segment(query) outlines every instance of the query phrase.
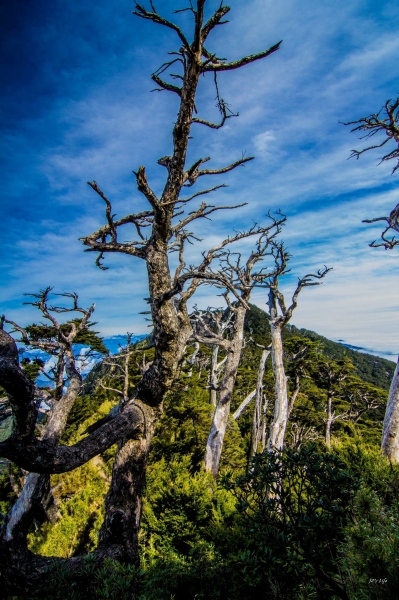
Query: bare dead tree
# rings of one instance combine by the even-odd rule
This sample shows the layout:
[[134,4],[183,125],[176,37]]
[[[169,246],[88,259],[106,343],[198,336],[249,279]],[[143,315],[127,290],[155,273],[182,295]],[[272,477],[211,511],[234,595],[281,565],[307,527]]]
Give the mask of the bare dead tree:
[[259,450],[259,444],[261,444],[261,450],[265,450],[266,434],[266,422],[268,403],[268,398],[264,391],[263,381],[266,363],[268,357],[271,353],[271,345],[266,346],[256,343],[251,336],[249,341],[253,343],[258,347],[262,349],[262,353],[260,358],[257,375],[257,381],[255,389],[247,395],[233,415],[234,420],[238,419],[244,410],[249,404],[253,398],[255,398],[253,416],[250,457],[251,457]]
[[308,443],[316,440],[322,437],[316,430],[314,426],[301,425],[297,423],[292,423],[290,434],[291,434],[291,446],[297,450],[301,448],[304,443]]
[[[48,456],[55,453],[66,425],[68,416],[81,389],[82,377],[78,367],[79,360],[75,355],[74,344],[86,341],[102,346],[101,341],[90,329],[91,325],[90,319],[94,310],[94,304],[88,309],[79,307],[77,294],[66,293],[57,295],[72,300],[72,307],[49,305],[51,288],[49,287],[37,294],[31,294],[36,300],[28,303],[38,308],[47,323],[23,328],[14,322],[3,317],[2,324],[11,325],[13,333],[20,333],[19,341],[26,347],[39,349],[56,358],[54,377],[48,376],[54,385],[51,396],[48,392],[45,399],[51,409],[48,413],[46,424],[38,436],[34,438],[38,446],[46,447]],[[55,519],[56,510],[50,488],[50,477],[46,470],[35,469],[28,474],[18,499],[6,516],[2,529],[0,542],[2,551],[12,546],[14,540],[26,533],[32,520]],[[29,405],[25,407],[23,413],[14,393],[10,396],[14,425],[11,438],[2,444],[2,455],[7,457],[7,447],[11,452],[9,458],[13,461],[14,453],[18,455],[26,449],[29,453],[29,438],[26,432],[20,441],[17,436],[26,426],[24,419],[30,416],[29,429],[34,434],[37,413],[43,398],[43,392],[32,383],[28,384],[15,359],[4,366],[4,352],[12,352],[14,345],[11,337],[2,329],[0,331],[3,354],[1,376],[8,384],[11,370],[11,378],[22,383],[29,394],[27,398]],[[83,317],[70,320],[66,323],[60,323],[56,317],[59,313]],[[21,466],[21,460],[14,461]]]
[[110,357],[103,361],[103,366],[108,366],[117,371],[117,375],[113,375],[112,379],[122,379],[122,389],[120,389],[104,385],[103,378],[99,382],[101,387],[106,390],[111,391],[121,397],[122,404],[128,402],[129,398],[129,384],[130,380],[129,375],[129,368],[131,356],[135,353],[132,349],[132,333],[127,333],[125,346],[120,346],[120,351],[117,355]]
[[[202,177],[225,174],[251,161],[253,157],[242,157],[222,168],[203,168],[209,157],[198,158],[191,166],[186,166],[187,149],[193,124],[217,129],[234,116],[216,88],[217,101],[222,121],[215,124],[194,116],[196,109],[195,97],[201,75],[211,74],[217,85],[219,72],[235,70],[271,55],[279,48],[280,42],[263,51],[229,62],[209,50],[208,39],[212,31],[223,24],[230,8],[222,5],[206,20],[204,14],[206,0],[198,0],[189,6],[195,24],[191,43],[180,27],[159,14],[151,3],[150,11],[135,1],[135,15],[173,31],[178,36],[179,47],[151,77],[159,90],[171,92],[178,99],[179,107],[173,131],[173,147],[171,155],[163,157],[158,161],[167,171],[165,185],[159,198],[148,183],[145,167],[141,165],[135,173],[138,189],[149,204],[149,209],[115,219],[111,202],[95,181],[88,183],[105,204],[106,224],[82,240],[88,251],[97,253],[96,265],[104,270],[103,257],[108,253],[123,253],[143,260],[147,266],[150,307],[154,329],[155,359],[137,385],[134,395],[115,416],[74,446],[49,446],[48,442],[36,439],[33,434],[36,417],[32,386],[19,368],[14,342],[3,330],[0,335],[1,384],[12,397],[12,406],[16,424],[12,438],[0,446],[1,453],[27,469],[40,473],[63,472],[74,468],[118,442],[118,449],[114,464],[111,485],[105,501],[105,519],[99,535],[99,544],[92,558],[100,561],[106,557],[138,564],[138,535],[147,460],[152,437],[161,412],[164,396],[174,381],[184,348],[193,331],[186,306],[201,280],[215,278],[208,268],[219,250],[208,251],[197,268],[187,268],[184,259],[184,245],[194,238],[187,228],[195,221],[209,217],[217,210],[231,210],[234,206],[217,206],[204,202],[186,215],[184,210],[192,200],[222,188],[222,184],[195,192],[190,197],[180,197],[182,190],[192,186]],[[2,548],[2,573],[11,592],[26,593],[39,588],[46,571],[56,560],[29,555],[26,545],[26,526],[18,537],[6,538]],[[126,225],[135,226],[138,239],[128,242],[120,240],[120,228]],[[179,67],[180,72],[171,76],[178,85],[165,80],[165,75],[172,65]],[[178,252],[179,263],[173,274],[169,261],[171,251]],[[67,562],[70,569],[80,570],[85,559],[74,558]],[[248,234],[233,236],[237,241]],[[29,520],[28,510],[24,518],[25,525]]]
[[270,430],[268,445],[269,450],[283,448],[286,428],[289,416],[289,405],[287,379],[283,359],[283,351],[282,332],[283,328],[289,321],[298,303],[298,297],[303,288],[311,286],[319,285],[331,268],[324,267],[315,273],[310,273],[299,279],[290,305],[286,307],[284,296],[279,288],[279,278],[288,272],[287,264],[290,257],[282,242],[277,242],[273,240],[271,253],[275,264],[274,273],[270,276],[264,276],[261,284],[269,289],[268,305],[270,321],[272,353],[272,362],[275,381],[275,404],[274,415]]
[[[209,306],[206,310],[202,310],[195,306],[193,312],[190,316],[194,329],[194,338],[202,333],[207,334],[214,333],[218,339],[225,338],[228,332],[232,329],[234,313],[227,308],[223,308],[213,309]],[[219,353],[220,345],[217,343],[211,345],[212,352],[209,371],[210,404],[215,407],[217,403],[217,394],[219,379],[223,368],[227,360],[227,353],[219,362]],[[197,340],[196,343],[199,349],[199,343]]]
[[[350,157],[356,157],[358,160],[362,154],[370,150],[374,150],[382,147],[391,141],[397,146],[381,158],[380,163],[393,160],[397,161],[392,171],[393,175],[399,167],[399,97],[395,101],[388,100],[379,112],[362,118],[358,120],[345,123],[345,125],[356,125],[351,131],[355,132],[359,131],[367,133],[359,139],[369,139],[381,133],[385,135],[380,143],[372,144],[367,146],[361,150],[352,150]],[[381,221],[385,221],[387,226],[382,233],[380,242],[374,241],[369,244],[372,247],[383,247],[386,249],[393,249],[399,242],[394,236],[390,239],[385,236],[392,230],[399,232],[399,203],[391,212],[388,217],[379,217],[371,219],[366,219],[362,222],[371,223]]]
[[[218,397],[208,438],[205,454],[205,469],[217,478],[226,429],[228,422],[233,391],[240,362],[244,339],[244,322],[249,300],[252,292],[261,278],[267,275],[264,270],[254,271],[255,265],[269,254],[269,246],[274,238],[281,230],[285,217],[277,218],[269,217],[273,220],[269,226],[252,228],[249,233],[259,235],[254,249],[244,264],[240,254],[236,255],[226,252],[221,258],[222,269],[215,273],[211,272],[210,275],[219,286],[225,287],[224,297],[229,311],[234,317],[229,340],[212,330],[199,316],[204,333],[203,335],[194,334],[197,341],[213,346],[217,345],[225,351],[227,356],[223,380],[217,388]],[[233,293],[236,301],[232,303],[228,293]]]
[[[399,97],[395,100],[388,100],[379,112],[352,122],[344,123],[348,125],[356,125],[351,131],[367,131],[363,138],[367,139],[381,133],[385,133],[385,138],[378,144],[370,145],[359,151],[353,150],[351,156],[360,157],[364,152],[385,146],[389,142],[393,141],[396,147],[381,158],[380,162],[386,162],[392,160],[397,161],[392,171],[392,175],[399,169]],[[392,380],[389,393],[384,421],[381,447],[382,453],[395,463],[399,463],[399,357]],[[388,224],[381,234],[381,242],[374,241],[368,244],[372,247],[383,247],[387,249],[393,249],[399,242],[394,236],[390,238],[386,236],[390,231],[399,232],[399,204],[386,216],[369,219],[362,221],[369,223],[384,221]]]
[[326,390],[327,400],[325,411],[327,416],[324,418],[325,426],[325,441],[328,448],[331,448],[331,428],[335,422],[348,420],[350,412],[346,411],[337,415],[333,409],[334,400],[343,395],[342,383],[349,378],[352,373],[354,368],[351,362],[347,359],[341,360],[336,362],[323,359],[319,361],[317,366],[316,377],[321,386]]

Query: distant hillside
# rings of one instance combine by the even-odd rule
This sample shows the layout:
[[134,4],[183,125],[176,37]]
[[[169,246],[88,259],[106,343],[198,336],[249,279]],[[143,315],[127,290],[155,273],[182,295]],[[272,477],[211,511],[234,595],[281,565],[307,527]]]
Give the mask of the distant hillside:
[[[84,394],[90,395],[94,392],[98,384],[98,380],[109,372],[110,368],[104,365],[101,358],[94,366],[85,378],[83,385],[82,392]],[[104,343],[110,351],[111,356],[118,354],[120,347],[126,345],[126,336],[114,336],[111,338],[104,338]],[[149,335],[137,335],[133,337],[132,342],[135,349],[145,350],[151,348],[153,345],[153,331]],[[118,345],[111,345],[110,340],[118,340]]]
[[[289,338],[295,336],[306,338],[320,342],[322,353],[329,358],[336,360],[343,359],[345,356],[349,358],[356,368],[357,373],[363,380],[373,384],[383,389],[388,390],[392,379],[395,368],[395,363],[385,359],[368,354],[355,351],[339,343],[334,342],[312,331],[305,329],[299,329],[293,325],[287,325],[283,334],[283,338]],[[252,335],[256,341],[264,344],[270,342],[269,318],[266,312],[254,305],[250,305],[250,309],[247,313],[245,326],[248,334],[252,331]]]

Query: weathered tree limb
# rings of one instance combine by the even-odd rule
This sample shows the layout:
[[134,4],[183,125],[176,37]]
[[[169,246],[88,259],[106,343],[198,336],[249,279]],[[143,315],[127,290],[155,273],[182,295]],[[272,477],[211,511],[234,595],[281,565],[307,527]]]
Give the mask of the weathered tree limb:
[[241,415],[244,410],[255,396],[256,396],[256,388],[248,394],[241,403],[237,409],[232,415],[234,420],[237,420]]
[[201,38],[202,44],[204,44],[210,32],[218,25],[223,24],[222,20],[226,14],[230,11],[230,7],[226,6],[220,6],[219,8],[205,24],[202,28],[201,33]]
[[158,24],[162,25],[175,31],[176,32],[187,51],[190,51],[190,46],[186,38],[181,30],[178,26],[159,15],[155,10],[152,12],[147,11],[143,6],[136,2],[135,3],[135,9],[132,13],[141,18],[150,20]]
[[225,167],[217,169],[207,169],[199,170],[198,166],[204,162],[208,161],[211,158],[202,159],[193,165],[190,170],[185,173],[184,181],[189,183],[184,183],[185,186],[188,187],[192,186],[197,181],[198,177],[206,175],[217,175],[226,173],[254,159],[251,155],[250,157],[244,157]]
[[[394,159],[398,159],[397,165],[393,168],[392,175],[399,167],[399,98],[394,101],[388,100],[383,108],[379,112],[355,121],[344,123],[346,125],[357,125],[350,131],[367,131],[366,135],[362,139],[367,139],[381,132],[385,133],[387,138],[378,144],[371,145],[360,150],[352,150],[350,157],[356,157],[358,160],[362,154],[370,150],[383,147],[387,143],[392,140],[398,145],[398,147],[385,155],[380,159],[380,163]],[[380,117],[382,110],[385,110],[385,118]]]
[[152,76],[153,81],[162,89],[158,90],[156,89],[152,91],[165,91],[163,90],[170,91],[176,93],[180,98],[182,93],[182,89],[178,87],[162,80],[158,75],[154,74]]
[[98,428],[89,436],[71,446],[64,446],[50,447],[47,441],[34,438],[22,442],[13,435],[4,442],[0,443],[0,455],[12,461],[25,470],[41,473],[62,473],[75,469],[107,449],[122,438],[132,436],[139,433],[143,425],[143,411],[141,405],[136,401],[127,407],[110,421]]
[[229,63],[223,62],[210,62],[203,63],[202,72],[220,71],[224,71],[237,69],[242,67],[253,62],[266,57],[275,52],[281,47],[282,40],[268,49],[262,52],[255,54],[246,56],[238,60]]

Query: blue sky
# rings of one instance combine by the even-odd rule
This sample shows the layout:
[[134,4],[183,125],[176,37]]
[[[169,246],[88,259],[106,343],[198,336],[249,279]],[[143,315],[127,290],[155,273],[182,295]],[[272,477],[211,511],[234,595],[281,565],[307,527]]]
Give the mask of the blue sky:
[[[221,94],[240,115],[218,132],[195,125],[189,159],[211,155],[214,166],[222,166],[240,157],[242,152],[256,155],[256,160],[210,184],[225,182],[230,186],[218,193],[217,202],[231,204],[246,201],[248,206],[236,213],[223,211],[210,222],[200,223],[197,232],[205,241],[190,251],[189,258],[193,263],[203,249],[231,232],[265,220],[266,211],[280,209],[289,217],[282,236],[293,257],[283,289],[288,295],[298,277],[325,264],[334,268],[320,287],[304,290],[292,322],[336,340],[371,349],[383,355],[398,354],[399,296],[398,259],[396,251],[373,250],[366,245],[378,236],[379,227],[360,223],[364,218],[385,215],[399,202],[398,175],[391,176],[391,164],[377,166],[379,152],[366,154],[359,161],[347,160],[352,148],[361,148],[361,141],[338,121],[352,120],[378,110],[388,98],[398,95],[399,4],[388,0],[325,0],[316,4],[313,0],[232,0],[229,24],[217,29],[208,46],[229,59],[262,50],[283,39],[280,51],[241,70],[220,75]],[[120,216],[146,207],[135,186],[132,170],[145,164],[152,188],[161,191],[166,171],[156,161],[171,150],[171,130],[178,106],[174,94],[154,93],[150,76],[179,44],[173,32],[132,16],[133,2],[125,0],[70,1],[16,0],[3,4],[1,24],[2,80],[1,116],[2,120],[2,287],[1,312],[24,325],[37,318],[32,307],[22,306],[23,294],[51,285],[58,291],[77,291],[84,306],[96,301],[97,328],[106,335],[149,331],[140,311],[145,310],[146,280],[143,261],[125,256],[106,256],[107,272],[95,267],[93,254],[85,253],[79,238],[92,232],[104,222],[103,206],[86,182],[95,179],[113,203],[114,211]],[[214,91],[205,77],[199,90],[198,105],[204,119],[215,114]],[[186,6],[185,0],[156,1],[157,10],[170,19],[172,10]],[[195,301],[201,306],[220,304],[208,288],[202,288]],[[177,17],[188,35],[191,29],[187,12]],[[259,289],[252,299],[261,307],[265,307],[264,293]],[[207,0],[208,12],[218,4]],[[249,252],[249,243],[240,248]]]

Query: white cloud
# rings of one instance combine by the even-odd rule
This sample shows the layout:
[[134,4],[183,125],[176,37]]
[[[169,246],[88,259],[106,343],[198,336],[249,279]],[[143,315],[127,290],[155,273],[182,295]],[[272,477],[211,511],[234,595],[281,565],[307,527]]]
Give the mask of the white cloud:
[[252,138],[253,143],[258,152],[263,155],[270,155],[274,144],[272,143],[276,141],[276,136],[270,131],[267,130],[263,132],[256,135]]

